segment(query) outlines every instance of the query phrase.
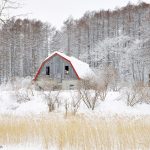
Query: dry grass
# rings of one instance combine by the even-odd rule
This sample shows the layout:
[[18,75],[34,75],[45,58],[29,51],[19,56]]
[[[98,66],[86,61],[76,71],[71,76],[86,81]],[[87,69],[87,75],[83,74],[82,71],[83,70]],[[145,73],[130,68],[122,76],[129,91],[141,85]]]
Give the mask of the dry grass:
[[121,117],[116,117],[107,119],[105,118],[101,118],[95,117],[95,119],[88,119],[85,117],[78,116],[74,117],[70,117],[66,119],[50,117],[44,118],[46,117],[34,118],[35,117],[28,118],[24,118],[8,116],[0,116],[0,144],[19,144],[23,142],[34,142],[39,143],[38,142],[42,143],[44,149],[50,149],[50,145],[54,145],[58,147],[58,150],[68,149],[71,150],[150,150],[150,117],[129,118]]

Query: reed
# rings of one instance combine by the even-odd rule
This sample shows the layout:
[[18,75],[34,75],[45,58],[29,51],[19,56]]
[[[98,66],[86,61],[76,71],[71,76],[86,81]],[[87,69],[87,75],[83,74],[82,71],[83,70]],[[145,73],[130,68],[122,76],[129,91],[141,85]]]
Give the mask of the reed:
[[48,149],[53,145],[59,150],[69,149],[72,150],[78,149],[79,150],[137,150],[141,149],[146,150],[150,149],[150,117],[140,117],[136,118],[132,117],[118,117],[108,118],[96,117],[91,119],[83,116],[71,116],[65,119],[55,116],[57,117],[28,117],[2,116],[0,118],[0,144],[16,144],[32,142],[37,143],[42,142],[43,150]]

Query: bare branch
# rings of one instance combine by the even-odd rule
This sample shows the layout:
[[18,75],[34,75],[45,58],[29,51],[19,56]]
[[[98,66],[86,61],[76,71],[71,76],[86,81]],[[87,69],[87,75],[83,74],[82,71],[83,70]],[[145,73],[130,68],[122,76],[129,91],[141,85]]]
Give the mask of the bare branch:
[[16,9],[19,8],[20,4],[15,1],[7,0],[1,0],[0,7],[0,20],[3,24],[4,23],[6,22],[4,21],[9,19],[5,17],[9,15],[8,14],[7,11],[12,9]]

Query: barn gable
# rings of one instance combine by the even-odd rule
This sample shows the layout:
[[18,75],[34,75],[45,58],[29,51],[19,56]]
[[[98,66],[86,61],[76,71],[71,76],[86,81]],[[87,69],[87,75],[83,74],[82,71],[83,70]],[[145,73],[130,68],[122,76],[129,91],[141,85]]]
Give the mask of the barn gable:
[[[53,66],[58,64],[59,67],[60,65],[60,68],[56,67],[58,68],[58,72],[57,73],[62,70],[60,69],[66,67],[65,69],[67,70],[67,66],[69,67],[70,65],[70,70],[68,71],[72,72],[69,74],[71,74],[71,78],[81,80],[79,79],[84,79],[86,77],[90,75],[91,76],[95,75],[94,74],[92,70],[90,69],[89,65],[79,60],[74,57],[70,57],[62,53],[55,51],[57,52],[54,52],[48,57],[44,60],[37,72],[34,78],[34,81],[37,80],[38,76],[43,73],[42,72],[43,68],[44,68],[48,69],[45,71],[49,71],[49,69],[48,67],[46,68],[47,63],[50,67],[51,64],[53,64]],[[55,69],[50,69],[53,73],[52,76],[55,76],[56,72]],[[63,69],[62,72],[59,74],[61,74],[65,75],[64,74]],[[62,64],[67,64],[66,66],[62,66]],[[62,62],[59,62],[60,61]]]

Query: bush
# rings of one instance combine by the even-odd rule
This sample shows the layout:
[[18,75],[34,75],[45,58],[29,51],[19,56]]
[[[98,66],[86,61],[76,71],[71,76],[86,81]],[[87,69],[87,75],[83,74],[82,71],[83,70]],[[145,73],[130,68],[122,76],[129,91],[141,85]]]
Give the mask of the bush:
[[87,107],[88,108],[94,110],[97,105],[99,104],[99,100],[104,101],[106,97],[107,93],[107,88],[109,87],[105,84],[101,84],[98,82],[96,82],[96,80],[92,78],[92,79],[88,77],[84,80],[83,80],[79,83],[78,90],[79,95],[81,100],[84,102]]
[[56,104],[58,108],[60,104],[59,97],[59,95],[61,91],[59,90],[60,91],[57,91],[53,92],[55,91],[51,92],[53,91],[48,91],[48,93],[44,93],[45,97],[49,110],[49,112],[51,112],[55,110],[56,106]]
[[125,93],[127,101],[127,105],[129,106],[133,106],[139,103],[145,103],[149,104],[150,102],[150,92],[149,87],[145,86],[142,82],[137,82],[133,84],[132,84],[130,88],[129,86],[129,88],[125,90]]

